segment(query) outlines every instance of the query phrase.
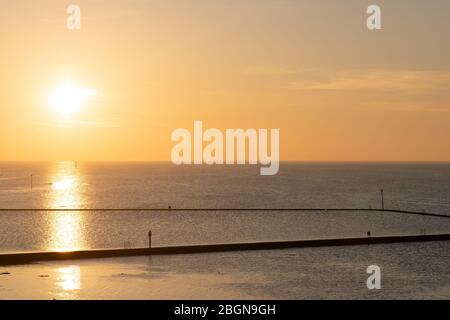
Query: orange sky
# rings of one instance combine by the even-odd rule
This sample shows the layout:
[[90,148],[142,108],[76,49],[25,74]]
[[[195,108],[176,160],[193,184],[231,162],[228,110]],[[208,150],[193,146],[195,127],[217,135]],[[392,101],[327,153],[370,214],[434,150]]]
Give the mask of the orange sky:
[[[332,161],[450,161],[450,4],[447,0],[425,1],[377,1],[382,7],[383,31],[367,31],[365,10],[372,1],[232,0],[118,1],[78,0],[83,16],[82,31],[68,31],[65,27],[67,1],[42,0],[1,1],[0,20],[0,161],[71,160],[128,161],[170,161],[171,131],[181,127],[192,129],[193,120],[202,120],[205,127],[225,128],[280,128],[281,160]],[[96,89],[97,95],[70,117],[61,115],[49,105],[48,97],[66,80],[81,88]]]

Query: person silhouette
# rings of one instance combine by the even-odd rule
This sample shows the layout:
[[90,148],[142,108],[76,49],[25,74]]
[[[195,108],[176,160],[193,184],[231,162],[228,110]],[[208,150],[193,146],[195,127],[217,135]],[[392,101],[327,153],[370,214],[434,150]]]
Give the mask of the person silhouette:
[[149,241],[149,248],[153,247],[152,246],[152,232],[150,229],[148,233]]

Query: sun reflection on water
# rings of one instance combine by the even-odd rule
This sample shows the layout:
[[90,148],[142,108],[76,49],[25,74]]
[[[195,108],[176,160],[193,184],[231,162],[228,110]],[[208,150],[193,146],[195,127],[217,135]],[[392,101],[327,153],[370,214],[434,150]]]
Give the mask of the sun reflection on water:
[[68,267],[59,268],[58,271],[58,283],[59,287],[65,291],[69,291],[80,290],[81,288],[81,270],[79,266],[70,266]]
[[79,212],[52,212],[52,238],[50,250],[54,251],[65,252],[79,250],[83,247],[82,244],[82,238],[81,236],[82,232],[81,228],[82,224],[82,218]]
[[[59,251],[64,252],[78,250],[83,248],[83,213],[74,211],[60,211],[56,212],[50,212],[51,230],[51,238],[48,250]],[[80,208],[82,204],[82,196],[80,192],[81,184],[81,178],[73,163],[69,163],[64,162],[58,164],[52,179],[49,201],[48,207],[58,209],[69,209]]]
[[72,189],[75,185],[75,181],[74,179],[70,177],[65,177],[67,178],[62,178],[62,179],[57,181],[52,184],[53,189],[59,191],[67,190]]

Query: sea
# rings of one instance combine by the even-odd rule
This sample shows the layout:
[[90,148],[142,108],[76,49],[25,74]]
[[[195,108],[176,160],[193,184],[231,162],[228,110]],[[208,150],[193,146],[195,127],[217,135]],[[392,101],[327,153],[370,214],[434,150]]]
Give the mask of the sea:
[[[89,249],[144,247],[148,245],[148,231],[152,230],[152,244],[156,246],[364,237],[370,231],[372,236],[433,234],[450,233],[450,219],[371,210],[382,208],[450,215],[450,163],[332,163],[282,162],[277,176],[261,176],[257,166],[244,165],[238,166],[176,166],[170,163],[102,163],[69,161],[48,163],[0,162],[0,253],[40,251],[67,251]],[[298,249],[158,257],[145,257],[50,263],[11,267],[0,279],[0,298],[73,299],[204,299],[208,298],[229,299],[327,299],[354,298],[359,299],[412,298],[450,299],[450,244],[446,242]],[[366,285],[368,265],[379,265],[382,271],[382,290],[369,290]],[[86,209],[82,211],[48,211],[44,209]],[[178,210],[147,211],[143,209],[165,209],[170,208]],[[196,212],[181,209],[212,209]],[[108,211],[112,209],[133,209],[129,211]],[[275,210],[259,212],[258,208]],[[349,208],[361,210],[328,210]]]

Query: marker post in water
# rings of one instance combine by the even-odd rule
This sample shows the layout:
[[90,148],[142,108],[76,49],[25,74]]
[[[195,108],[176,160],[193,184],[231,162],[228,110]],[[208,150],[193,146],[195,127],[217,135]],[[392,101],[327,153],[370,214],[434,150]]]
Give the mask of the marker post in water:
[[384,210],[384,191],[385,190],[381,189],[381,196],[382,206],[382,210]]

